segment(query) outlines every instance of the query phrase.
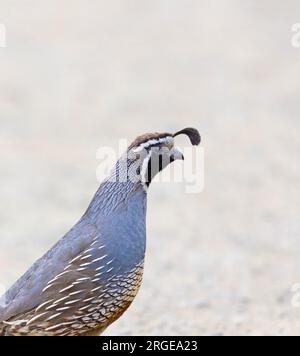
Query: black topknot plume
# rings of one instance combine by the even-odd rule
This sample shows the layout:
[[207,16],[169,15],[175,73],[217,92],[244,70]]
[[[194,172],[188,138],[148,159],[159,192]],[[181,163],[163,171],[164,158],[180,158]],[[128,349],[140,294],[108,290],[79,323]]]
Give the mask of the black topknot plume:
[[199,130],[197,130],[193,128],[186,128],[174,134],[173,137],[175,137],[183,134],[188,136],[192,144],[193,145],[195,146],[200,144],[201,140],[201,137],[198,131]]

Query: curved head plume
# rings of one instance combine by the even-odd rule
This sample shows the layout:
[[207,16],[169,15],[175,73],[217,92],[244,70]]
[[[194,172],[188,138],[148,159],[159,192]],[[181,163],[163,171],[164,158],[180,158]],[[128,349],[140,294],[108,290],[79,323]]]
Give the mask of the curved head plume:
[[198,131],[199,130],[197,130],[193,128],[186,128],[174,134],[173,137],[175,137],[183,134],[188,136],[193,146],[198,145],[199,145],[201,141],[201,137]]

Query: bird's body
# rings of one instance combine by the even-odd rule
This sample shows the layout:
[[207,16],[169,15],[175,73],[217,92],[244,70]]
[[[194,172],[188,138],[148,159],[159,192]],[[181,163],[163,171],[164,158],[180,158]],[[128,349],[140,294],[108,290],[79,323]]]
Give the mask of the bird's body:
[[[147,192],[143,179],[120,181],[119,177],[124,169],[119,160],[113,175],[102,183],[85,214],[75,226],[51,249],[26,272],[7,292],[0,300],[0,335],[59,336],[86,335],[98,335],[123,314],[133,301],[141,285],[146,245],[146,224]],[[147,145],[151,141],[146,155],[139,154],[140,163],[134,168],[140,175],[147,163],[149,171],[149,161],[146,161],[153,144],[153,140],[165,140],[170,134],[162,134],[158,136],[152,136],[136,141],[130,149],[138,149]],[[136,164],[137,159],[126,158],[127,169]],[[126,175],[128,179],[132,172]]]
[[[44,256],[34,264],[28,272],[8,291],[1,304],[7,307],[2,310],[1,317],[9,322],[2,325],[2,333],[6,334],[27,335],[72,335],[85,334],[102,331],[128,308],[136,295],[141,284],[145,251],[146,233],[145,225],[146,213],[146,194],[144,190],[133,192],[128,201],[124,199],[113,216],[99,213],[95,215],[93,211],[94,205],[91,205],[87,212],[77,225]],[[102,192],[106,189],[101,186]],[[111,189],[109,182],[107,188]]]

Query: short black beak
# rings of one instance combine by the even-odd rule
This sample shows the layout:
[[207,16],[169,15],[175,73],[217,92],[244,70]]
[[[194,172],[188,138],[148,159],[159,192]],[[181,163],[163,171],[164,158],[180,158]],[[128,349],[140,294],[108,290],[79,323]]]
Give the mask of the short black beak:
[[176,153],[175,154],[171,154],[170,158],[171,162],[171,163],[177,160],[181,160],[184,161],[185,159],[184,155],[183,154],[183,153],[176,149]]

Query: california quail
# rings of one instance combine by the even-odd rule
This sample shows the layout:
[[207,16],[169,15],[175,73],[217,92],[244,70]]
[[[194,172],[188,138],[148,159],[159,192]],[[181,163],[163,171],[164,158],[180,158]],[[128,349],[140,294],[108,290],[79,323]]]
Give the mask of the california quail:
[[185,158],[174,145],[174,137],[180,134],[188,135],[193,145],[200,144],[200,136],[197,130],[188,128],[174,135],[167,133],[160,134],[156,133],[143,135],[137,138],[129,147],[126,153],[119,160],[110,177],[103,182],[82,218],[63,238],[28,270],[6,293],[0,300],[0,335],[56,336],[99,335],[113,322],[121,316],[133,301],[139,289],[142,279],[146,238],[146,213],[147,189],[153,177],[173,161]]

